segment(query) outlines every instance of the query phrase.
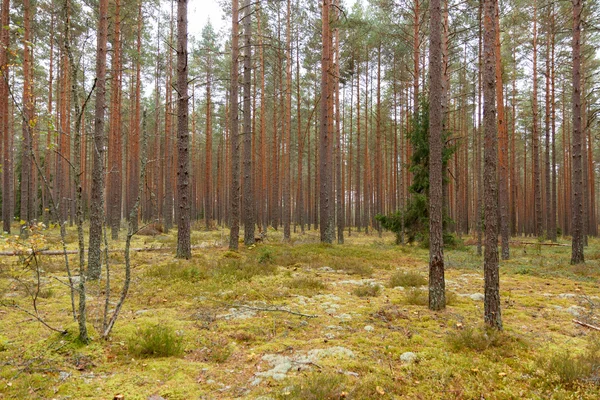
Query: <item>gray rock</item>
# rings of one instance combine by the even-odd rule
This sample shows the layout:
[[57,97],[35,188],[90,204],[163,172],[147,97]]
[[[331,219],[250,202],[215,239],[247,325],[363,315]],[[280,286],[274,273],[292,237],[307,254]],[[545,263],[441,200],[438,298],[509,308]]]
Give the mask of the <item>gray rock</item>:
[[326,272],[334,272],[336,271],[332,268],[327,266],[322,266],[324,267],[319,268],[319,271]]
[[409,364],[415,362],[418,358],[418,357],[415,353],[411,352],[406,352],[402,354],[401,353],[400,360],[404,363]]
[[568,307],[565,311],[570,314],[576,317],[580,316],[585,310],[585,308],[580,306],[573,305],[573,306]]
[[221,318],[226,320],[243,319],[247,319],[252,318],[256,315],[256,311],[255,311],[251,309],[243,308],[231,308],[228,310],[230,314],[218,315],[217,318]]
[[375,329],[374,327],[370,325],[366,325],[364,328],[365,331],[369,332],[373,332]]
[[165,398],[159,395],[155,394],[154,394],[150,396],[146,399],[149,400],[166,400]]
[[262,357],[262,361],[266,361],[271,365],[271,369],[267,371],[254,373],[256,377],[267,378],[271,378],[277,381],[284,380],[288,372],[293,368],[299,370],[304,370],[309,369],[311,365],[317,362],[322,358],[326,357],[343,358],[354,358],[355,356],[352,351],[344,347],[337,346],[325,349],[315,349],[311,350],[306,353],[298,353],[292,356],[286,356],[275,354],[267,354]]
[[352,316],[349,314],[345,313],[337,316],[335,317],[343,321],[347,321],[352,320]]
[[472,300],[477,301],[484,301],[485,297],[484,294],[480,293],[474,293],[469,296]]

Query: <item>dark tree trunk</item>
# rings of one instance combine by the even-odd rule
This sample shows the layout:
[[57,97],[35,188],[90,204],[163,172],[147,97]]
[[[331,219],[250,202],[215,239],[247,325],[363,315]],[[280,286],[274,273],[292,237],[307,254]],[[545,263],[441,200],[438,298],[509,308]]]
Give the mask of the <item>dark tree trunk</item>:
[[99,20],[97,40],[96,75],[96,92],[95,117],[93,143],[93,155],[92,178],[90,206],[90,219],[88,261],[88,279],[99,279],[101,271],[101,246],[104,217],[104,197],[105,175],[104,157],[106,145],[106,136],[104,130],[104,125],[106,85],[106,66],[108,23],[108,0],[99,0]]
[[446,304],[445,295],[444,265],[443,244],[443,194],[442,135],[444,111],[443,94],[442,25],[442,8],[440,0],[430,0],[430,32],[429,77],[430,92],[429,97],[429,223],[430,244],[429,249],[429,309],[434,310],[443,310]]
[[484,266],[485,289],[484,320],[487,325],[498,330],[502,329],[499,288],[498,230],[498,189],[497,178],[498,138],[496,121],[495,92],[496,86],[495,30],[494,18],[497,0],[484,0],[484,68],[483,72],[484,92],[484,120],[485,140],[484,163],[484,191],[485,213],[485,243]]
[[331,217],[333,210],[333,203],[331,187],[332,166],[331,160],[330,120],[331,118],[329,105],[332,92],[330,88],[330,81],[329,77],[331,61],[331,36],[329,20],[329,14],[330,0],[322,0],[322,43],[321,66],[321,92],[319,144],[319,179],[320,191],[319,212],[320,236],[321,242],[328,243],[332,243],[334,238],[334,231],[331,225],[332,221]]
[[190,222],[190,179],[189,156],[189,145],[188,118],[189,110],[188,105],[189,101],[188,88],[187,12],[187,0],[178,0],[177,27],[178,31],[177,40],[177,68],[178,124],[177,128],[178,144],[178,166],[177,171],[178,207],[179,209],[178,216],[177,252],[176,257],[187,259],[191,258]]
[[254,244],[255,238],[254,192],[252,184],[253,167],[252,162],[252,137],[253,135],[251,121],[251,78],[252,60],[251,33],[252,23],[251,19],[252,11],[251,0],[247,0],[245,4],[244,27],[244,47],[243,80],[243,172],[244,179],[243,182],[244,234],[244,243],[248,246]]
[[238,250],[239,233],[240,179],[239,140],[238,90],[238,83],[239,75],[238,71],[239,37],[239,28],[238,17],[239,13],[238,0],[232,0],[232,41],[231,45],[232,59],[230,89],[230,103],[229,107],[230,115],[230,134],[231,138],[230,142],[231,158],[231,190],[230,199],[231,203],[230,224],[230,239],[229,248],[232,250]]
[[582,143],[581,100],[581,24],[582,0],[572,0],[573,6],[572,60],[573,64],[572,73],[573,86],[572,99],[573,112],[572,157],[572,222],[571,226],[572,238],[572,247],[571,264],[578,264],[584,262],[583,218],[583,206]]

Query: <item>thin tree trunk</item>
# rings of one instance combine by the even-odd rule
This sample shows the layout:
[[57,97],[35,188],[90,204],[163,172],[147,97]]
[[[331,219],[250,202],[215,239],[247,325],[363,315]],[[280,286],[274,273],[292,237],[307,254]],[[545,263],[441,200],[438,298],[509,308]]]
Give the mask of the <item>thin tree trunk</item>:
[[239,146],[239,126],[238,103],[238,82],[239,76],[238,67],[239,47],[238,43],[239,39],[239,28],[238,17],[239,13],[238,0],[232,0],[232,40],[231,45],[232,59],[230,89],[230,103],[229,107],[230,115],[231,176],[231,191],[230,198],[231,204],[230,221],[230,241],[229,246],[230,250],[237,250],[239,238],[240,175]]
[[254,192],[252,185],[252,176],[254,172],[252,164],[252,135],[253,135],[251,123],[251,79],[252,59],[251,34],[252,23],[251,18],[252,12],[251,1],[247,0],[244,7],[245,11],[244,20],[244,45],[243,82],[243,178],[244,238],[244,242],[246,246],[254,244],[255,240]]
[[573,112],[572,143],[572,222],[571,230],[572,234],[572,247],[571,264],[578,264],[584,262],[583,217],[583,207],[582,142],[581,98],[581,26],[582,0],[572,0],[573,8],[572,60],[573,64],[572,73],[573,86],[572,99]]
[[96,74],[96,94],[93,148],[92,184],[91,191],[88,266],[88,278],[94,280],[99,279],[101,271],[101,251],[102,231],[104,219],[104,192],[105,174],[104,157],[106,145],[106,136],[104,132],[104,112],[106,89],[106,66],[108,23],[108,0],[99,0],[99,19],[97,39]]

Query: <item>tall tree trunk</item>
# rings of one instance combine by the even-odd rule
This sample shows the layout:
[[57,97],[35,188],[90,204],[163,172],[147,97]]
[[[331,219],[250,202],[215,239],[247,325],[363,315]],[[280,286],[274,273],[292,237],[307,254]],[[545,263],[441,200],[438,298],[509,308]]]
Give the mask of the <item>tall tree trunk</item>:
[[178,0],[177,25],[178,32],[177,39],[177,66],[178,124],[177,128],[178,142],[178,167],[177,172],[178,206],[179,210],[178,215],[177,251],[176,258],[191,259],[190,218],[191,220],[190,197],[189,136],[188,119],[189,110],[188,81],[188,53],[187,46],[188,42],[187,21],[187,0]]
[[[334,33],[335,47],[334,51],[335,55],[334,92],[335,96],[335,152],[336,158],[335,165],[336,177],[335,181],[336,189],[336,202],[337,238],[338,244],[344,244],[344,218],[342,174],[343,166],[342,158],[341,133],[342,135],[341,126],[342,122],[340,118],[340,100],[339,87],[340,65],[340,41],[339,28],[336,27]],[[338,16],[337,7],[339,0],[334,0],[335,10],[335,20]]]
[[552,189],[551,194],[552,198],[551,202],[550,223],[549,230],[550,232],[549,239],[556,243],[557,239],[557,187],[556,164],[555,134],[556,132],[556,111],[555,88],[555,63],[554,59],[555,55],[555,19],[554,2],[552,6],[550,41],[551,49],[551,54],[550,58],[551,62],[551,131],[552,161],[551,183]]
[[213,132],[212,121],[212,55],[209,51],[207,63],[206,80],[206,136],[205,151],[204,202],[204,209],[205,225],[207,230],[212,229],[213,209],[212,176],[212,172],[213,168],[212,163],[212,151],[213,146],[212,139]]
[[122,183],[121,168],[122,161],[121,158],[122,153],[121,138],[122,133],[121,124],[121,94],[122,90],[121,79],[121,34],[120,11],[121,7],[120,0],[115,0],[114,23],[114,33],[112,49],[112,59],[111,100],[109,131],[109,143],[108,152],[109,166],[107,188],[107,223],[111,229],[111,235],[113,240],[117,239],[120,226],[122,197],[121,188]]
[[534,232],[536,236],[542,236],[543,232],[542,221],[542,200],[541,179],[540,156],[539,146],[540,136],[538,126],[538,89],[537,66],[537,53],[538,49],[537,44],[538,33],[537,28],[537,1],[534,0],[533,13],[533,89],[532,109],[533,127],[533,146],[532,150],[533,168],[534,192]]
[[442,134],[444,113],[443,90],[442,29],[442,11],[441,0],[430,0],[430,27],[429,84],[430,88],[429,101],[429,230],[430,239],[429,254],[429,309],[434,310],[444,309],[446,304],[445,293],[443,243],[443,175],[442,152],[443,144]]
[[500,230],[501,238],[501,251],[502,259],[506,260],[510,258],[509,241],[509,216],[508,159],[508,138],[505,113],[504,102],[501,49],[500,34],[500,15],[497,1],[495,1],[495,15],[494,19],[495,29],[495,63],[496,85],[496,93],[498,116],[498,128],[499,148],[498,155],[499,169],[498,173],[499,209]]
[[251,121],[251,80],[252,60],[251,33],[252,23],[251,19],[252,13],[252,4],[250,0],[247,0],[245,4],[244,27],[244,45],[243,82],[243,178],[243,200],[244,216],[243,220],[244,224],[244,243],[248,246],[254,244],[255,240],[254,192],[252,185],[252,176],[254,172],[252,162],[252,134],[253,136]]
[[484,274],[485,284],[484,318],[485,324],[500,331],[502,328],[499,287],[499,265],[497,244],[498,240],[498,192],[497,179],[498,139],[495,101],[496,77],[495,36],[495,28],[496,0],[484,0],[484,68],[483,72],[484,90],[484,119],[485,141],[484,164],[485,234]]
[[31,36],[31,11],[30,0],[23,0],[23,6],[24,12],[23,16],[24,24],[23,49],[23,91],[22,100],[23,104],[22,111],[22,150],[21,173],[21,183],[20,192],[21,196],[20,211],[20,219],[25,222],[22,226],[21,234],[27,236],[27,229],[30,221],[33,217],[32,199],[34,195],[32,188],[32,183],[33,177],[32,172],[33,136],[34,118],[34,102],[32,90],[33,86],[32,81],[33,77],[32,68],[32,53],[29,45],[32,41]]
[[571,226],[572,238],[572,247],[571,264],[578,264],[584,262],[583,217],[583,204],[582,141],[581,98],[581,26],[582,0],[572,0],[573,8],[572,55],[572,60],[573,64],[572,71],[572,83],[573,87],[572,98],[573,113],[572,140],[572,220]]
[[322,0],[322,43],[321,66],[321,92],[319,146],[319,170],[320,200],[319,199],[320,238],[321,242],[328,243],[333,243],[333,231],[331,228],[331,217],[334,206],[331,196],[331,178],[332,174],[331,155],[330,123],[331,117],[329,104],[331,100],[332,91],[330,88],[331,47],[330,14],[330,0]]
[[97,38],[96,77],[96,93],[93,148],[93,157],[90,214],[90,219],[88,261],[88,278],[96,280],[100,277],[101,269],[101,246],[104,217],[104,197],[105,175],[104,157],[106,145],[106,136],[104,130],[104,125],[106,85],[106,66],[108,23],[108,0],[99,0],[99,20]]
[[232,59],[230,89],[230,106],[229,104],[230,118],[231,174],[231,191],[230,198],[231,204],[230,221],[230,241],[229,246],[230,250],[237,250],[239,238],[240,175],[239,132],[238,97],[238,87],[239,71],[238,73],[239,41],[239,11],[238,0],[232,0],[232,40],[231,45]]
[[283,217],[284,241],[289,241],[291,232],[290,228],[291,220],[291,166],[290,164],[292,120],[291,114],[292,102],[292,58],[291,37],[292,33],[291,28],[291,0],[287,0],[286,27],[286,89],[285,110],[286,108],[284,136],[284,162],[283,185]]

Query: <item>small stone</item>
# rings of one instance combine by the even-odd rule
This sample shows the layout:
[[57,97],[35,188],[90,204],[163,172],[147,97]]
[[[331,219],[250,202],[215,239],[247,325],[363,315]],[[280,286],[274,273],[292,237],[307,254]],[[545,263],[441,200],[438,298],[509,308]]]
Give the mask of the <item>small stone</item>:
[[335,338],[335,334],[331,333],[327,333],[324,335],[326,339],[331,340]]
[[374,327],[370,325],[366,325],[364,328],[365,331],[369,332],[373,332],[375,329]]
[[332,272],[336,271],[332,268],[328,266],[324,266],[318,269],[321,271],[324,272]]
[[418,357],[415,353],[411,352],[406,352],[402,354],[401,353],[400,360],[404,363],[409,364],[414,362],[416,361]]
[[484,294],[480,293],[474,293],[469,296],[472,300],[477,301],[484,301],[485,297]]
[[135,315],[141,315],[146,313],[150,311],[146,309],[141,309],[143,310],[139,310],[135,312]]
[[335,308],[328,308],[324,311],[328,314],[335,314],[337,311],[337,309]]
[[339,315],[335,317],[338,318],[343,321],[347,321],[352,320],[352,316],[349,314],[344,313]]

